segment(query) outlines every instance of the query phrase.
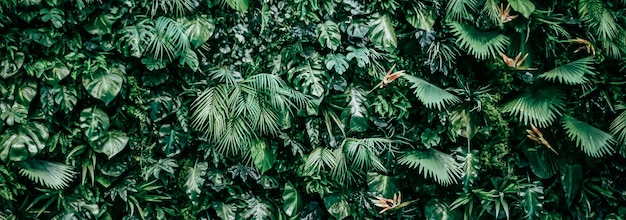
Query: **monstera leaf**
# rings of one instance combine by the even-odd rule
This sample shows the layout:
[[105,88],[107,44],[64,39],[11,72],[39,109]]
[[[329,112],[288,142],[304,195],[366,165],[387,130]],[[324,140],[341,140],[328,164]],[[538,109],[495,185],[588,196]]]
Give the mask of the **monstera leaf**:
[[65,14],[63,10],[56,8],[49,9],[45,8],[41,9],[39,13],[42,17],[41,18],[43,22],[51,22],[53,26],[57,28],[61,28],[65,22],[65,17],[64,19]]
[[373,20],[370,23],[370,31],[369,33],[370,39],[377,47],[389,51],[394,51],[397,47],[397,41],[395,31],[393,26],[389,17],[385,15],[379,16],[381,15],[375,15]]
[[188,167],[186,173],[187,173],[185,182],[186,192],[189,196],[193,203],[197,203],[198,197],[201,192],[201,190],[205,181],[206,172],[208,168],[208,162],[199,162],[201,163],[196,162],[193,167]]
[[301,211],[303,207],[303,204],[302,197],[294,186],[289,180],[285,185],[284,190],[282,195],[283,201],[283,208],[285,212],[288,216],[297,216]]
[[93,97],[101,100],[107,105],[117,96],[121,89],[124,78],[124,70],[119,68],[112,68],[108,70],[104,70],[100,69],[93,74],[88,76],[83,74],[82,82],[83,86],[89,93]]
[[23,52],[16,52],[11,59],[8,58],[0,60],[0,77],[4,78],[5,79],[10,77],[17,73],[21,68],[24,63],[25,59],[25,56]]
[[95,17],[96,18],[91,19],[85,24],[83,26],[88,33],[95,35],[103,35],[112,33],[112,26],[118,18],[115,15],[107,13],[102,13]]
[[392,177],[374,172],[369,172],[367,176],[367,182],[369,191],[381,196],[385,198],[391,198],[399,191]]
[[49,137],[48,129],[42,124],[35,122],[30,122],[32,123],[23,124],[5,132],[0,137],[0,160],[5,162],[12,161],[22,161],[32,157],[45,148],[45,145]]
[[330,20],[323,23],[318,24],[316,31],[320,45],[324,46],[334,51],[335,50],[340,46],[341,40],[341,34],[339,28],[339,26],[334,22]]
[[29,107],[31,102],[37,94],[37,90],[38,86],[37,82],[31,81],[27,81],[21,83],[16,86],[15,98],[15,102],[20,104],[26,107]]
[[[0,123],[6,123],[6,125],[12,126],[16,124],[17,123],[21,123],[27,118],[28,114],[28,110],[25,106],[15,103],[14,104],[10,106],[6,103],[0,103],[0,110],[2,111],[0,114],[0,118],[1,122]],[[1,125],[0,128],[2,127]]]
[[184,22],[183,25],[186,34],[189,38],[190,43],[192,44],[194,48],[198,48],[208,40],[212,35],[215,29],[215,22],[213,18],[207,17],[207,15],[201,15],[203,16],[198,16]]
[[116,34],[120,36],[116,43],[116,48],[120,51],[126,56],[130,56],[140,58],[143,54],[147,46],[152,38],[154,38],[154,33],[155,33],[153,21],[150,19],[144,19],[134,25],[129,25],[118,31]]
[[334,69],[337,73],[341,75],[348,69],[349,65],[347,61],[345,56],[342,54],[327,54],[325,58],[325,65],[328,70]]
[[324,198],[324,205],[325,205],[328,212],[335,218],[340,220],[345,218],[351,215],[352,213],[350,204],[343,195],[339,194],[333,194]]
[[358,67],[364,68],[370,65],[370,53],[369,49],[365,47],[358,48],[352,47],[354,46],[350,46],[346,49],[350,52],[346,55],[346,59],[349,61],[353,59],[356,59]]
[[110,131],[98,138],[98,140],[94,143],[90,143],[93,150],[99,153],[104,153],[109,159],[111,158],[120,152],[125,148],[127,144],[129,139],[125,133],[120,131],[114,131]]
[[54,64],[54,65],[50,70],[46,72],[45,82],[49,84],[50,85],[55,85],[59,83],[59,81],[60,81],[70,74],[70,71],[66,64],[59,60],[57,60]]
[[166,125],[162,125],[159,131],[160,138],[158,143],[162,144],[162,149],[166,156],[170,157],[180,153],[185,147],[187,143],[187,137],[186,133],[182,132],[180,126],[177,125],[173,126],[168,124]]
[[91,141],[95,141],[107,131],[110,126],[109,116],[103,111],[97,108],[85,108],[80,114],[79,123],[80,121],[80,127],[83,131],[86,137]]
[[323,96],[327,90],[328,84],[328,73],[324,69],[322,65],[320,60],[315,57],[300,65],[296,67],[291,69],[288,73],[293,84],[301,91],[319,98]]

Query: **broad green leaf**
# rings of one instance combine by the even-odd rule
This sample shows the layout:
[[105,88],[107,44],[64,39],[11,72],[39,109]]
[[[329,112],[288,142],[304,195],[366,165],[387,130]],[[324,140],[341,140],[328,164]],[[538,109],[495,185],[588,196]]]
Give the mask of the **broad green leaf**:
[[374,18],[370,23],[370,33],[369,31],[370,40],[379,48],[389,51],[394,51],[397,47],[397,41],[395,31],[390,19],[387,15],[374,15],[373,18]]
[[212,17],[207,17],[207,15],[203,15],[201,16],[197,16],[192,19],[186,20],[183,24],[184,29],[186,34],[189,38],[190,43],[192,44],[194,48],[198,48],[208,40],[212,36],[215,29],[215,21]]
[[551,151],[542,146],[541,148],[537,149],[530,149],[525,152],[525,156],[527,157],[530,168],[533,173],[537,176],[543,179],[549,178],[553,176],[558,170],[563,165],[561,159]]
[[475,182],[479,178],[480,166],[479,153],[477,150],[473,150],[469,152],[466,152],[464,156],[458,155],[456,159],[462,161],[463,174],[462,179],[465,191],[469,191],[472,189]]
[[12,105],[8,105],[8,103],[1,102],[0,105],[0,112],[1,110],[0,117],[1,123],[6,123],[6,125],[11,126],[23,123],[26,119],[28,115],[28,108],[20,104],[15,103]]
[[435,10],[429,6],[421,8],[413,7],[407,12],[406,17],[407,21],[414,27],[420,29],[430,32],[437,18],[437,14]]
[[343,219],[351,215],[352,213],[351,206],[349,202],[340,194],[333,194],[328,196],[324,197],[324,205],[325,205],[328,212],[334,217],[339,220]]
[[318,37],[318,41],[321,45],[326,47],[334,51],[340,46],[341,42],[341,34],[339,28],[339,26],[334,22],[330,20],[327,21],[319,24],[318,23],[316,30],[315,30]]
[[237,215],[236,213],[238,212],[237,207],[235,204],[231,203],[225,204],[227,203],[219,202],[213,202],[212,206],[216,212],[217,216],[223,220],[233,220],[237,219]]
[[298,66],[289,70],[288,74],[290,79],[296,87],[299,90],[306,94],[309,94],[317,98],[322,97],[325,93],[329,85],[328,81],[329,77],[328,73],[324,69],[321,60],[314,57],[305,62]]
[[521,198],[520,203],[525,213],[524,218],[529,220],[538,219],[543,219],[542,216],[543,215],[542,211],[543,195],[544,191],[540,181],[536,181],[530,184],[525,184],[523,188],[522,186],[518,194]]
[[532,13],[533,13],[535,9],[535,5],[529,0],[507,0],[512,9],[518,12],[524,16],[525,18],[529,18]]
[[341,75],[348,69],[349,65],[347,61],[345,56],[342,54],[327,54],[325,58],[325,65],[328,71],[329,70],[334,69],[337,73]]
[[26,107],[29,107],[31,102],[37,94],[38,85],[39,84],[33,81],[26,81],[21,83],[16,87],[15,98],[15,102],[20,104]]
[[301,196],[297,190],[290,181],[287,181],[287,183],[285,183],[284,190],[282,195],[283,201],[283,209],[287,215],[291,217],[296,216],[302,211],[303,205],[302,197]]
[[116,48],[120,51],[126,56],[130,56],[140,58],[143,54],[149,44],[155,33],[154,26],[154,22],[150,19],[144,19],[134,25],[129,25],[123,28],[116,32],[120,37],[116,40]]
[[31,123],[23,124],[6,131],[0,135],[0,158],[3,162],[16,161],[23,161],[36,155],[45,148],[49,136],[48,129],[40,123],[33,122]]
[[118,18],[115,15],[107,13],[104,13],[100,14],[94,18],[87,21],[83,26],[88,33],[95,35],[100,35],[111,34],[112,32],[112,26]]
[[421,102],[427,107],[432,109],[435,108],[438,110],[441,110],[447,107],[447,106],[461,102],[459,98],[451,93],[432,84],[420,78],[406,74],[401,76],[412,84],[410,88],[414,89],[414,93]]
[[46,22],[50,21],[54,27],[59,28],[63,26],[65,22],[65,17],[64,19],[65,14],[63,10],[56,8],[49,9],[45,8],[40,10],[39,14],[43,16],[40,18],[43,20],[42,21]]
[[429,200],[424,208],[425,219],[428,220],[447,220],[462,219],[461,214],[456,210],[451,210],[446,203],[441,202],[437,199],[433,199],[435,198]]
[[346,49],[351,52],[346,55],[346,59],[349,61],[356,58],[357,64],[359,67],[364,68],[370,65],[370,60],[369,55],[370,57],[370,52],[368,48],[364,47],[358,48],[352,47],[354,46],[350,46]]
[[93,150],[99,153],[104,153],[109,159],[111,158],[123,150],[126,146],[129,140],[126,133],[119,131],[115,130],[113,131],[109,131],[105,134],[97,139],[97,141],[90,143]]
[[473,114],[465,108],[461,108],[450,113],[450,119],[451,130],[454,134],[470,139],[478,132],[479,128],[479,121],[475,114]]
[[196,162],[193,167],[188,167],[186,170],[186,180],[184,184],[186,188],[185,191],[194,205],[198,205],[198,197],[202,190],[205,180],[206,172],[208,168],[208,162],[199,162],[201,163]]
[[179,62],[180,65],[187,65],[191,70],[196,71],[198,70],[199,66],[199,61],[197,55],[192,49],[188,48],[186,50],[181,53],[181,56]]
[[79,124],[80,122],[80,127],[83,131],[86,137],[91,141],[95,141],[101,136],[105,134],[110,126],[109,116],[103,111],[97,108],[86,108],[80,113]]
[[561,172],[560,178],[563,189],[565,193],[567,206],[570,207],[575,204],[576,200],[580,196],[583,180],[583,175],[582,166],[577,163],[572,164],[568,164],[564,166]]
[[55,85],[59,83],[59,82],[70,74],[70,71],[68,67],[64,63],[59,60],[59,61],[55,62],[54,67],[52,67],[52,69],[48,71],[45,78],[45,82],[49,84],[50,85]]
[[249,4],[248,0],[225,0],[226,3],[233,9],[240,12],[244,12],[248,10]]
[[50,47],[58,42],[58,38],[57,37],[54,33],[49,30],[45,28],[41,28],[37,29],[29,29],[23,30],[27,37],[38,43],[46,47]]
[[246,208],[243,213],[240,213],[244,220],[245,219],[263,220],[268,219],[275,219],[274,215],[273,214],[273,207],[266,203],[266,202],[259,199],[255,197],[251,197],[251,198],[244,200],[247,204]]
[[428,128],[427,128],[421,133],[420,137],[421,143],[427,148],[435,147],[436,146],[440,144],[441,138],[438,131]]
[[181,131],[180,126],[176,125],[173,126],[169,124],[165,124],[160,127],[159,132],[160,137],[159,142],[162,146],[162,149],[168,158],[169,157],[179,154],[187,145],[187,134]]
[[274,163],[276,158],[276,151],[269,146],[268,147],[266,141],[257,141],[250,149],[251,156],[254,164],[261,174],[262,174],[271,169]]
[[11,77],[19,71],[23,65],[25,60],[25,56],[23,52],[18,52],[14,54],[14,56],[10,59],[6,59],[0,60],[0,76],[4,79]]
[[112,68],[107,71],[101,69],[97,71],[91,75],[82,75],[82,81],[83,87],[87,90],[92,97],[96,98],[101,100],[107,105],[117,96],[121,89],[124,79],[124,70],[117,68]]
[[57,85],[52,89],[50,91],[53,96],[54,101],[57,105],[61,105],[60,106],[64,113],[69,113],[73,110],[77,103],[78,99],[77,95],[77,91],[75,89],[76,87]]
[[347,105],[341,116],[342,120],[347,121],[344,124],[348,125],[348,130],[358,132],[363,132],[367,130],[369,126],[369,114],[367,110],[368,103],[364,93],[365,92],[357,88],[351,88],[347,91],[349,100]]
[[380,174],[375,172],[368,172],[367,177],[367,182],[369,191],[381,196],[385,198],[393,198],[394,194],[398,192],[399,190],[396,185],[393,178],[389,176]]

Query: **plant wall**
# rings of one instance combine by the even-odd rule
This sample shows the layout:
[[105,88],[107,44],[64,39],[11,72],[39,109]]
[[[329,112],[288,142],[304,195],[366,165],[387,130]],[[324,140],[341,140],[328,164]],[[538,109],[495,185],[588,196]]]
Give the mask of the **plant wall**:
[[0,2],[0,219],[622,219],[626,214],[626,146],[626,77],[626,0],[539,1],[535,0],[408,0],[285,0],[9,0]]

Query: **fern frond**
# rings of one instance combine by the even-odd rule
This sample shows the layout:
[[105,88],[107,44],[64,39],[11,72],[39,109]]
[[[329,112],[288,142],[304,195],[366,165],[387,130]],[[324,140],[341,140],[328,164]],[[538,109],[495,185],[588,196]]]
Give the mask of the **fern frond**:
[[418,168],[420,173],[423,173],[425,178],[431,178],[440,184],[444,186],[457,183],[463,174],[463,170],[460,164],[456,162],[452,156],[431,148],[427,150],[413,150],[405,151],[403,155],[399,158],[398,163],[402,165],[406,165],[411,168]]
[[405,73],[402,77],[411,83],[412,83],[411,88],[414,89],[414,93],[419,100],[425,105],[429,108],[435,108],[438,110],[445,108],[450,105],[457,103],[461,101],[458,97],[449,92],[434,85],[420,78],[406,74]]
[[457,39],[456,41],[459,46],[478,59],[485,59],[496,56],[504,51],[509,42],[509,38],[495,31],[487,31],[479,30],[470,24],[466,23],[453,22],[449,22],[448,25],[451,28],[454,35]]
[[561,113],[565,105],[565,94],[559,89],[555,87],[538,88],[534,87],[528,89],[519,97],[506,103],[501,110],[504,112],[508,112],[519,117],[519,120],[523,122],[526,125],[533,124],[542,127],[546,127],[552,123]]
[[612,135],[597,128],[567,115],[563,116],[563,126],[571,140],[576,142],[577,147],[581,148],[587,155],[594,157],[601,157],[605,155],[610,155],[613,151],[611,144],[614,144],[615,142]]
[[595,67],[591,66],[594,62],[594,58],[591,56],[584,58],[562,65],[540,75],[537,77],[540,78],[545,79],[553,82],[558,80],[558,82],[570,85],[575,85],[584,84],[589,81],[586,77],[586,75],[595,75],[594,68]]
[[30,159],[32,160],[28,160],[15,163],[20,169],[19,173],[24,176],[28,178],[32,181],[50,188],[57,190],[62,189],[68,187],[71,181],[74,174],[73,167],[60,163],[38,160]]

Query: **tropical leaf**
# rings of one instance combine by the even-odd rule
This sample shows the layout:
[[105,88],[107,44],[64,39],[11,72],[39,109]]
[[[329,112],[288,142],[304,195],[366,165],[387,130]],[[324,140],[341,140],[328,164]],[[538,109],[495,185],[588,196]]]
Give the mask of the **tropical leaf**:
[[96,98],[101,100],[107,105],[118,95],[121,89],[124,79],[125,74],[123,69],[117,68],[112,68],[108,70],[100,70],[96,71],[93,75],[82,75],[82,81],[83,87],[87,90],[92,97]]
[[560,157],[556,156],[553,152],[546,149],[542,147],[538,149],[529,149],[525,151],[525,155],[528,160],[528,163],[532,172],[537,176],[543,179],[546,179],[551,177],[558,172],[558,171],[564,164]]
[[509,43],[509,38],[495,31],[488,31],[480,30],[471,25],[472,24],[453,22],[449,22],[448,25],[451,29],[452,32],[457,39],[456,41],[459,46],[467,51],[468,53],[481,60],[497,56],[498,54],[503,52]]
[[76,105],[78,101],[77,92],[74,87],[65,86],[57,85],[53,89],[49,90],[53,97],[55,103],[60,106],[64,113],[69,113],[73,110]]
[[449,206],[445,203],[444,202],[440,202],[438,199],[432,198],[426,204],[424,208],[425,219],[428,220],[446,220],[461,219],[461,214],[456,210],[451,210]]
[[25,56],[23,52],[19,52],[14,54],[14,56],[9,59],[4,59],[0,60],[0,76],[4,79],[11,77],[19,71],[23,65],[25,60]]
[[558,87],[544,87],[540,88],[536,87],[531,87],[525,91],[522,95],[506,103],[502,108],[502,112],[508,112],[514,115],[518,116],[519,120],[526,125],[533,124],[539,127],[547,127],[560,115],[565,105],[565,95]]
[[254,164],[261,174],[262,174],[271,169],[276,159],[276,154],[275,150],[270,147],[272,146],[267,146],[267,142],[258,140],[250,149],[250,153]]
[[182,16],[187,11],[192,12],[198,3],[191,0],[152,0],[150,11],[151,16],[155,16],[159,11],[163,12],[165,14],[169,14],[173,13],[177,16]]
[[399,191],[394,180],[394,178],[389,176],[380,174],[375,172],[368,172],[367,177],[367,182],[369,191],[381,196],[384,198],[391,198]]
[[565,128],[566,132],[571,140],[576,142],[577,147],[581,148],[587,155],[594,157],[601,157],[606,155],[610,155],[613,153],[613,149],[611,145],[615,143],[613,136],[609,133],[603,131],[586,123],[578,120],[570,116],[566,115],[563,118],[563,127]]
[[453,111],[450,114],[449,119],[450,121],[451,129],[456,135],[461,136],[465,138],[470,139],[479,131],[478,118],[468,110],[464,108]]
[[530,18],[530,16],[535,10],[535,5],[529,0],[508,0],[509,5],[516,11],[523,15],[526,18]]
[[65,14],[63,10],[56,8],[49,9],[45,8],[39,11],[39,13],[42,17],[41,18],[43,22],[51,22],[54,27],[59,28],[63,27],[63,26],[65,22],[65,17],[64,19]]
[[159,138],[159,143],[162,144],[162,149],[167,157],[171,157],[178,154],[186,147],[187,143],[187,134],[181,131],[180,125],[175,125],[165,124],[160,127],[159,132],[160,140]]
[[225,1],[231,8],[237,10],[235,11],[243,12],[247,11],[247,10],[249,6],[249,0],[225,0]]
[[[191,45],[189,43],[189,38],[186,33],[186,30],[183,25],[172,19],[165,17],[160,17],[154,22],[154,26],[150,29],[154,31],[152,35],[148,35],[146,36],[151,37],[148,45],[146,51],[152,54],[152,59],[158,60],[162,60],[166,57],[168,61],[176,58]],[[146,23],[146,25],[152,25],[152,23]]]
[[237,219],[237,208],[236,204],[230,203],[227,204],[222,202],[213,202],[212,206],[215,210],[218,217],[223,220],[233,220]]
[[425,178],[431,178],[440,184],[444,186],[457,183],[463,174],[463,170],[460,164],[457,163],[452,156],[439,151],[433,148],[426,150],[409,150],[404,152],[402,156],[398,160],[398,164],[405,165],[411,168],[418,168],[420,173],[424,175]]
[[334,194],[326,197],[324,197],[324,205],[325,205],[328,212],[334,217],[339,220],[343,219],[351,215],[351,208],[352,207],[349,202],[345,199],[343,195],[339,194]]
[[288,71],[289,77],[292,82],[298,90],[306,94],[309,94],[315,97],[322,97],[325,93],[327,89],[328,85],[328,81],[329,75],[324,69],[322,65],[322,61],[316,57],[310,59],[302,64]]
[[20,174],[27,177],[31,180],[37,183],[56,190],[62,189],[68,187],[75,173],[72,167],[64,164],[46,161],[38,160],[26,160],[15,164],[20,168]]
[[99,153],[104,153],[109,159],[116,155],[120,152],[125,148],[127,144],[129,139],[125,133],[120,131],[115,130],[113,131],[109,131],[105,134],[97,139],[95,143],[90,144],[93,150]]
[[197,205],[198,199],[199,194],[200,194],[204,184],[205,180],[206,172],[208,168],[208,162],[199,162],[201,163],[196,162],[193,167],[188,167],[186,170],[186,180],[184,185],[186,189],[185,190],[190,199],[193,203]]
[[305,162],[305,168],[306,172],[311,173],[319,173],[323,167],[330,168],[335,167],[337,163],[336,158],[332,150],[322,147],[317,147],[309,154]]
[[453,104],[458,103],[461,101],[458,97],[445,90],[438,87],[420,78],[406,74],[401,76],[412,84],[410,88],[414,89],[414,93],[421,102],[429,108],[435,108],[439,110],[443,109]]
[[348,69],[349,65],[347,61],[345,56],[342,54],[329,54],[325,56],[325,65],[328,71],[329,70],[334,69],[338,74],[342,75]]
[[429,6],[425,6],[422,2],[414,3],[413,7],[407,12],[406,17],[407,20],[413,27],[430,32],[437,18],[436,10]]
[[88,33],[95,35],[101,35],[110,34],[112,33],[112,29],[113,23],[115,23],[118,18],[114,15],[109,13],[102,13],[95,17],[96,18],[91,19],[85,24],[83,26]]
[[3,162],[14,161],[23,161],[36,155],[45,148],[47,142],[49,137],[48,129],[42,124],[34,122],[22,124],[12,129],[7,129],[0,137],[0,158]]
[[151,43],[151,39],[155,38],[156,31],[154,28],[154,21],[150,19],[144,19],[134,25],[129,25],[117,31],[117,35],[120,35],[116,43],[116,48],[120,51],[126,56],[130,56],[134,57],[139,58],[143,55],[147,48],[146,47]]
[[610,126],[610,132],[616,137],[617,137],[618,142],[622,144],[626,142],[626,111],[624,111],[614,119]]
[[556,81],[570,85],[575,85],[584,84],[590,81],[586,76],[589,75],[596,75],[592,66],[590,66],[594,63],[594,59],[591,55],[590,57],[583,58],[560,66],[553,69],[538,76],[538,78],[545,79],[551,81]]
[[612,12],[608,8],[605,2],[600,0],[582,0],[578,2],[578,11],[580,15],[583,22],[587,24],[595,30],[597,36],[598,36],[603,40],[609,40],[613,39],[619,34],[620,28]]
[[457,159],[460,159],[463,172],[462,181],[464,186],[464,190],[467,191],[471,190],[476,180],[479,176],[480,167],[480,163],[477,150],[473,150],[471,151],[457,156]]
[[565,193],[567,206],[570,208],[579,197],[581,192],[583,181],[583,176],[582,169],[581,165],[577,163],[568,164],[563,167],[560,177],[562,186]]
[[288,216],[298,216],[298,214],[302,211],[303,207],[303,202],[302,197],[294,186],[290,181],[285,182],[284,190],[282,195],[283,201],[283,209]]
[[212,36],[215,29],[215,20],[207,15],[200,15],[202,16],[197,16],[192,19],[185,20],[183,26],[185,33],[188,37],[191,44],[194,48],[198,48],[208,40]]
[[347,92],[349,101],[345,109],[342,113],[341,118],[345,120],[344,124],[347,125],[350,131],[358,132],[362,132],[366,131],[369,126],[369,114],[367,110],[367,106],[368,106],[365,92],[357,88],[351,88],[345,92]]
[[446,18],[448,18],[455,21],[459,21],[465,19],[469,19],[471,16],[471,12],[476,10],[477,1],[475,0],[450,0],[447,5],[446,7],[446,11],[447,13]]
[[371,41],[379,48],[389,51],[394,51],[397,47],[397,41],[395,31],[393,25],[391,21],[387,15],[380,15],[376,14],[372,16],[372,19],[369,24],[370,25],[369,36]]
[[323,46],[324,46],[334,51],[340,46],[341,40],[341,34],[339,28],[339,26],[334,22],[330,20],[327,21],[319,24],[318,23],[316,30],[315,30],[318,37],[318,41],[322,47]]
[[517,194],[521,197],[520,204],[525,212],[524,218],[530,220],[537,219],[541,219],[542,215],[542,203],[544,191],[540,181],[536,181],[529,184],[524,184],[524,185]]
[[370,65],[370,53],[369,49],[365,47],[358,48],[352,47],[354,46],[350,46],[346,49],[350,52],[346,55],[346,59],[349,61],[356,58],[357,63],[358,67],[364,68]]
[[106,132],[110,126],[109,116],[103,111],[97,108],[85,108],[80,114],[79,123],[80,121],[80,127],[87,138],[92,141],[96,140]]

